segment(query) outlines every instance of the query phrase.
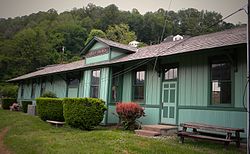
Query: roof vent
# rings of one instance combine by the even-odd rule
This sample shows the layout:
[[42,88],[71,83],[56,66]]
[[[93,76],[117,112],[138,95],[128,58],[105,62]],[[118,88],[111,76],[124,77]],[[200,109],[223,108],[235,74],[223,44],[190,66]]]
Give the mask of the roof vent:
[[129,42],[129,45],[136,48],[139,44],[139,42],[134,40],[134,41]]
[[173,41],[176,41],[184,39],[183,38],[183,36],[179,35],[177,35],[173,37]]

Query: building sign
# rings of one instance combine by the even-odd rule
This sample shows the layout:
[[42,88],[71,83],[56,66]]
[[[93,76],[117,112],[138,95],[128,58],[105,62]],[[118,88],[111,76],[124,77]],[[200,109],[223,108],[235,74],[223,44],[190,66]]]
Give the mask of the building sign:
[[109,52],[109,48],[103,48],[101,49],[90,51],[85,55],[86,58],[100,55],[105,54]]

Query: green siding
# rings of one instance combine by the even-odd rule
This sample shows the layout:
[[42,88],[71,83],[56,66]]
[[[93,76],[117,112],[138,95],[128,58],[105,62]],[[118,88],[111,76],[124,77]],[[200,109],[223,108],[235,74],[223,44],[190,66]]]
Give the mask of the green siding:
[[62,98],[66,97],[66,90],[67,86],[65,80],[62,78],[65,78],[65,75],[61,75],[61,77],[59,76],[54,76],[53,87],[54,91],[53,91],[56,95],[57,97]]
[[146,116],[139,119],[140,123],[141,121],[143,125],[148,124],[155,124],[159,123],[159,108],[150,108],[146,107],[145,110],[145,114]]
[[85,63],[88,64],[95,63],[103,61],[105,61],[109,60],[109,53],[107,53],[105,54],[92,57],[86,58]]
[[123,88],[122,92],[123,92],[122,96],[122,100],[123,102],[127,102],[131,101],[132,96],[131,98],[132,83],[132,79],[131,72],[127,72],[129,73],[124,74],[123,79]]
[[78,88],[68,88],[68,97],[71,98],[77,98]]
[[53,93],[53,84],[54,80],[52,83],[49,81],[51,79],[47,79],[46,82],[45,91],[52,91]]
[[121,52],[115,51],[111,51],[111,59],[113,59],[119,57],[125,56],[126,54]]
[[90,97],[90,90],[91,76],[91,70],[88,70],[84,72],[84,83],[83,90],[84,88],[83,93],[83,95],[81,96],[86,97]]
[[84,76],[85,74],[82,70],[81,74],[79,86],[79,93],[78,91],[79,95],[78,97],[84,97]]
[[37,82],[35,90],[35,98],[40,97],[41,83],[39,82]]
[[146,94],[145,99],[146,99],[145,103],[148,105],[159,105],[160,101],[160,92],[161,82],[161,78],[159,77],[157,72],[155,70],[153,73],[153,66],[151,65],[149,65],[146,72],[147,73],[146,76],[146,82],[145,89],[146,93],[144,94]]
[[89,51],[98,50],[99,49],[108,47],[108,46],[102,43],[98,42],[96,42],[91,48]]
[[[222,111],[206,110],[202,110],[184,109],[180,109],[179,112],[179,124],[183,122],[195,122],[204,123],[222,126],[229,127],[240,128],[244,128],[246,133],[247,117],[246,112],[228,111]],[[243,132],[243,136],[246,136],[245,132],[244,134]]]
[[108,110],[108,116],[107,123],[111,124],[116,123],[120,122],[119,121],[119,119],[116,112],[116,106],[114,105],[109,105]]
[[100,89],[99,93],[100,95],[99,97],[106,102],[107,105],[108,92],[109,88],[108,90],[109,72],[109,68],[102,68],[101,71],[100,85]]

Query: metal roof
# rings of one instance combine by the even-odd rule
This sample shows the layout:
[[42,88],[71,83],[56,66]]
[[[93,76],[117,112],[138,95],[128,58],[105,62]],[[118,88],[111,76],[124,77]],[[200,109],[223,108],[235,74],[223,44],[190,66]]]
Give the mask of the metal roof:
[[[193,37],[177,41],[163,43],[140,48],[135,52],[121,58],[108,61],[91,64],[85,64],[84,60],[82,60],[66,64],[62,64],[53,66],[48,66],[43,69],[14,78],[7,82],[11,82],[25,79],[35,77],[51,74],[76,70],[90,67],[94,66],[98,66],[125,62],[130,61],[150,58],[160,56],[160,57],[190,52],[199,51],[201,50],[215,48],[228,46],[241,44],[245,44],[247,41],[247,37],[246,26],[243,26],[236,28],[219,32]],[[100,41],[105,42],[111,46],[128,50],[127,45],[123,45],[119,43],[104,39],[95,37]],[[130,51],[132,51],[130,47]]]

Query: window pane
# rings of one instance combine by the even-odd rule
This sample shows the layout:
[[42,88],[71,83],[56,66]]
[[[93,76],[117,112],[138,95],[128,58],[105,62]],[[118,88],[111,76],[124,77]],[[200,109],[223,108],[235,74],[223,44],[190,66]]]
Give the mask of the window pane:
[[212,104],[230,104],[231,102],[231,82],[225,82],[213,81],[212,84]]
[[144,84],[145,76],[145,71],[137,71],[136,74],[135,84]]
[[115,77],[113,77],[112,80],[112,101],[116,102],[117,101],[119,100],[119,95],[118,91],[119,87],[119,76]]
[[79,79],[75,79],[77,78],[73,79],[70,79],[69,83],[68,87],[69,85],[69,88],[77,88],[79,84]]
[[100,75],[100,70],[96,70],[92,72],[92,77],[91,84],[94,85],[99,85]]
[[99,98],[99,89],[100,75],[100,70],[94,70],[93,72],[92,70],[91,83],[91,92],[90,96],[94,98]]
[[140,100],[144,99],[144,86],[135,86],[134,89],[134,99],[139,100]]
[[231,78],[231,74],[230,63],[221,63],[219,64],[212,64],[212,80],[230,80]]
[[46,86],[45,88],[46,85],[46,82],[44,81],[42,81],[41,85],[41,89],[40,96],[41,94],[42,96],[45,91]]
[[165,69],[164,79],[166,80],[177,79],[177,70],[179,69],[175,68],[170,68],[172,69]]
[[92,86],[91,89],[91,97],[94,98],[99,98],[99,87],[97,86]]

